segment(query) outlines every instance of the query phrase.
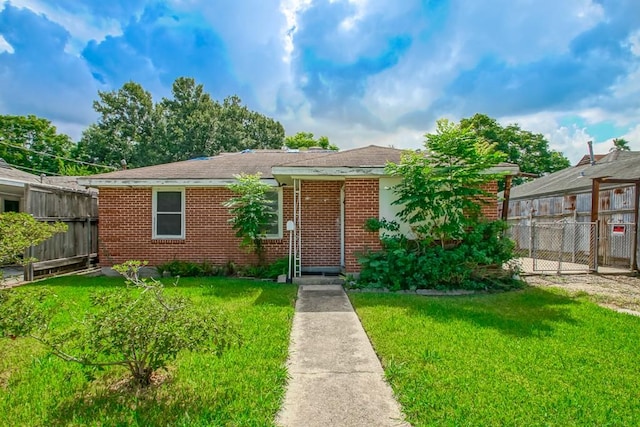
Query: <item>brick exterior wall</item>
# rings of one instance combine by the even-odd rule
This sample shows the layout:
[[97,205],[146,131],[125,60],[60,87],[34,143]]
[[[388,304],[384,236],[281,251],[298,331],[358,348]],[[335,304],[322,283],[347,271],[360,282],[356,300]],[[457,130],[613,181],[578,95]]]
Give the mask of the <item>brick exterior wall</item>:
[[482,186],[481,188],[486,191],[494,195],[494,197],[490,198],[485,198],[487,203],[483,204],[481,210],[482,216],[488,220],[495,220],[499,219],[499,206],[497,196],[498,189],[498,185],[497,181],[493,181],[489,183]]
[[345,271],[348,273],[354,273],[360,271],[360,266],[357,260],[357,254],[362,252],[368,249],[377,250],[381,249],[378,233],[366,231],[363,227],[365,222],[368,218],[379,216],[379,183],[377,179],[347,179],[345,182]]
[[327,181],[310,180],[301,182],[301,215],[302,267],[340,267],[341,239],[341,195],[342,181]]
[[[207,261],[219,266],[230,260],[240,265],[257,263],[257,258],[239,247],[239,240],[228,222],[229,216],[228,209],[221,204],[233,196],[227,188],[186,188],[185,194],[186,204],[185,208],[186,240],[160,240],[152,238],[152,188],[101,188],[99,198],[99,254],[101,266],[110,266],[131,259],[148,260],[150,265],[156,265],[173,260],[181,260],[198,262]],[[288,249],[288,236],[285,230],[282,239],[269,239],[265,241],[267,260],[271,261],[286,256]],[[283,192],[283,220],[292,219],[292,190],[285,188]]]
[[[99,196],[99,253],[101,266],[110,266],[131,259],[147,260],[151,266],[174,260],[181,260],[198,262],[207,261],[215,265],[221,265],[229,261],[241,265],[256,264],[257,258],[239,247],[239,240],[228,222],[230,215],[222,204],[233,195],[227,188],[185,188],[186,205],[185,210],[186,240],[158,240],[152,238],[152,188],[110,188],[102,187]],[[344,181],[302,181],[302,208],[301,226],[302,238],[302,267],[340,267],[341,226],[340,221],[340,195],[343,184],[345,193],[344,208],[344,241],[345,270],[348,274],[360,271],[356,255],[368,249],[381,250],[378,234],[364,230],[363,225],[368,218],[379,216],[379,184],[377,179],[348,179]],[[289,243],[286,221],[293,219],[293,191],[289,185],[283,188],[283,238],[265,240],[267,262],[287,256]],[[498,219],[496,198],[482,208],[483,215],[489,219]],[[495,181],[484,188],[494,194],[498,191]]]

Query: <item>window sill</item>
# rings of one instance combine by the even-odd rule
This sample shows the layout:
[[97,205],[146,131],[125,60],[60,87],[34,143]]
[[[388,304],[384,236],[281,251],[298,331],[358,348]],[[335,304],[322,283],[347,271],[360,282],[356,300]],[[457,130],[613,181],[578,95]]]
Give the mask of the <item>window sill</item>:
[[182,238],[155,238],[151,240],[152,245],[153,244],[184,244],[186,243],[186,239]]

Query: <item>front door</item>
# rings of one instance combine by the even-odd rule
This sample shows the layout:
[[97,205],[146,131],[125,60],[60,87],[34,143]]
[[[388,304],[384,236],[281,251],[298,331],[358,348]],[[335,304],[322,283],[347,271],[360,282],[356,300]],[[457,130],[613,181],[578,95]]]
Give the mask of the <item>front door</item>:
[[340,272],[343,258],[342,238],[343,234],[342,219],[343,214],[342,193],[343,181],[336,181],[304,180],[300,189],[301,204],[300,208],[301,218],[300,228],[301,234],[301,264],[303,272],[322,272],[335,273]]

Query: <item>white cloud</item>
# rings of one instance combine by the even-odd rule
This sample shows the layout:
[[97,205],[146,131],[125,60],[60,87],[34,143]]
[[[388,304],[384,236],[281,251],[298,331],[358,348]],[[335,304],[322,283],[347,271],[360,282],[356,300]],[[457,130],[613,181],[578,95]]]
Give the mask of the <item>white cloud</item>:
[[[627,59],[593,56],[592,61],[625,61],[615,82],[591,86],[564,103],[560,101],[574,81],[558,84],[536,81],[538,88],[519,88],[517,99],[534,99],[533,103],[521,105],[495,95],[501,84],[527,82],[526,66],[546,71],[579,73],[583,58],[570,63],[569,72],[555,59],[570,54],[576,40],[589,44],[599,36],[596,30],[606,25],[615,26],[622,8],[591,0],[544,0],[521,2],[502,0],[486,3],[452,0],[443,2],[368,0],[218,0],[212,3],[201,0],[168,0],[169,9],[196,21],[193,25],[219,38],[225,66],[232,78],[251,99],[250,107],[275,117],[285,125],[288,135],[303,130],[326,136],[343,148],[374,144],[416,148],[422,146],[424,133],[433,131],[437,117],[444,116],[456,121],[473,110],[496,116],[505,110],[514,116],[498,118],[502,124],[517,122],[524,129],[545,134],[553,148],[561,150],[574,162],[585,153],[589,126],[607,121],[630,131],[624,137],[640,150],[640,27],[612,42],[624,47]],[[60,118],[59,127],[78,135],[81,120],[92,121],[90,100],[96,97],[96,89],[112,90],[97,84],[80,54],[89,41],[121,35],[128,22],[140,17],[135,10],[156,4],[149,1],[133,1],[103,8],[108,14],[97,12],[99,2],[68,0],[11,0],[11,5],[29,9],[64,27],[72,35],[65,52],[69,54],[51,73],[43,56],[22,79],[12,78],[0,83],[0,109],[8,113],[25,110],[24,99],[41,108],[42,113]],[[177,65],[175,69],[214,83],[212,67],[197,70],[196,61]],[[158,98],[170,90],[158,77],[141,82]],[[121,62],[115,61],[112,68],[121,70],[119,77],[137,80],[145,68],[123,69]],[[497,66],[487,68],[487,74],[495,73],[495,79],[473,79],[484,61]],[[560,125],[568,115],[582,118],[586,126]],[[14,48],[0,34],[0,53],[13,53]],[[141,62],[157,68],[149,54],[135,52]],[[317,70],[302,61],[302,52],[317,60]],[[451,90],[464,72],[472,75],[460,84],[459,94]],[[78,83],[72,88],[62,74],[72,71]],[[398,38],[409,41],[396,51],[388,47]],[[314,81],[326,83],[316,92],[306,90]],[[318,99],[326,93],[330,101],[324,106]],[[601,151],[608,151],[609,141],[596,146]],[[375,61],[389,51],[393,59]],[[592,78],[597,83],[612,73]],[[7,70],[9,76],[19,75],[19,70]],[[547,87],[553,88],[547,98],[542,94]],[[221,83],[217,91],[232,91]],[[46,76],[35,72],[40,68],[47,69]],[[176,20],[176,24],[188,27],[190,23]],[[0,10],[10,3],[0,0]],[[575,86],[583,89],[582,81],[575,81]],[[475,92],[481,101],[470,99]],[[512,110],[498,107],[516,105]],[[606,37],[618,37],[614,31]]]
[[9,43],[8,43],[4,37],[0,33],[0,53],[6,52],[7,53],[12,54],[15,52],[13,46]]
[[66,9],[59,7],[46,0],[11,0],[10,4],[17,7],[29,9],[37,14],[45,15],[49,20],[58,24],[65,28],[71,35],[72,39],[66,49],[68,53],[75,54],[79,54],[87,43],[91,40],[102,41],[108,35],[114,36],[122,34],[122,30],[119,22],[112,18],[97,16],[91,13],[86,7],[82,7],[82,11],[76,11],[72,12]]
[[[595,139],[587,132],[586,128],[578,126],[574,124],[568,126],[559,124],[559,119],[571,113],[563,112],[543,112],[526,115],[505,117],[500,118],[499,122],[504,126],[515,123],[517,123],[522,129],[541,134],[549,141],[550,148],[561,152],[569,159],[572,164],[576,163],[583,155],[588,153],[587,141]],[[594,148],[598,154],[599,145],[595,144]]]
[[634,55],[639,56],[640,56],[640,30],[637,30],[630,35],[628,39],[628,44],[631,51]]
[[285,55],[283,56],[283,60],[286,64],[291,62],[291,56],[294,50],[294,41],[293,43],[294,36],[298,28],[298,15],[310,6],[313,0],[281,0],[280,5],[280,10],[285,18],[286,24],[283,28],[281,34]]
[[635,151],[640,151],[640,124],[638,124],[632,128],[624,135],[621,137],[629,142],[630,148]]

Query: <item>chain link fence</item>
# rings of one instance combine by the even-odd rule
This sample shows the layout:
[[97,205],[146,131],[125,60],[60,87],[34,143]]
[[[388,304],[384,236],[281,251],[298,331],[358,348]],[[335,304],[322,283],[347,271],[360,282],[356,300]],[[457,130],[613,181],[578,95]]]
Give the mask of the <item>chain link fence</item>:
[[510,227],[508,234],[515,243],[515,252],[521,258],[523,270],[533,272],[586,272],[597,269],[597,248],[595,244],[598,228],[596,223],[584,222],[568,222],[538,223],[534,222],[530,224],[515,224]]
[[599,249],[598,248],[599,260],[599,264],[603,266],[626,268],[632,269],[633,257],[634,239],[636,235],[636,226],[632,223],[625,223],[614,222],[610,223],[605,223],[600,232]]

